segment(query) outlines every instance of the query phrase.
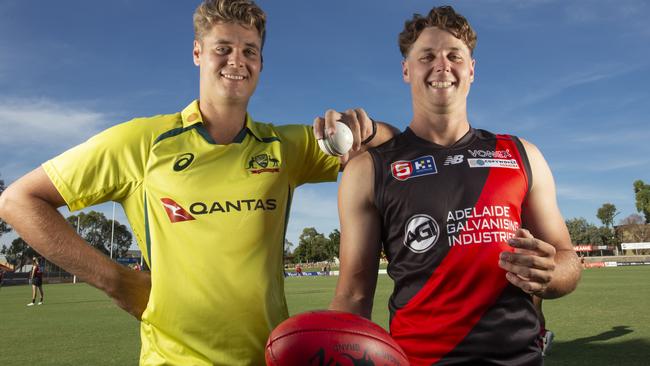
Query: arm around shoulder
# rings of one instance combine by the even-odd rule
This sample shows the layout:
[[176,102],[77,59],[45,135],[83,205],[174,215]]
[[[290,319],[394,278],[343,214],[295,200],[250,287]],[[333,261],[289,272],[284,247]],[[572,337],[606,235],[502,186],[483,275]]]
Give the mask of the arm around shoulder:
[[340,273],[334,297],[330,305],[330,309],[355,313],[367,318],[371,317],[381,247],[380,242],[380,217],[374,202],[374,176],[372,158],[367,151],[350,162],[344,172],[339,188],[338,202],[341,228],[340,256]]
[[545,290],[539,296],[545,298],[554,298],[566,295],[575,289],[580,279],[582,268],[574,249],[564,220],[557,204],[556,189],[552,173],[544,157],[536,146],[526,141],[522,140],[528,156],[533,177],[533,184],[522,209],[523,225],[529,230],[533,237],[553,246],[554,250],[554,267],[551,280]]

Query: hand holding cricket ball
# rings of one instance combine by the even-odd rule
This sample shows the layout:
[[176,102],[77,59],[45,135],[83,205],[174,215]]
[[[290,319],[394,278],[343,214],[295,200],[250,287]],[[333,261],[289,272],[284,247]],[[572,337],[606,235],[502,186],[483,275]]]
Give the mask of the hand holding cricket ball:
[[336,128],[334,133],[330,135],[326,135],[322,138],[318,140],[318,144],[322,151],[329,155],[336,156],[343,156],[350,150],[353,144],[353,136],[351,130],[346,124],[336,121]]
[[352,150],[359,151],[362,145],[373,139],[376,131],[376,126],[375,122],[371,120],[363,109],[358,108],[356,109],[350,109],[344,112],[338,112],[331,109],[326,111],[325,116],[316,118],[313,124],[314,134],[322,151],[326,154],[334,156],[345,157]]

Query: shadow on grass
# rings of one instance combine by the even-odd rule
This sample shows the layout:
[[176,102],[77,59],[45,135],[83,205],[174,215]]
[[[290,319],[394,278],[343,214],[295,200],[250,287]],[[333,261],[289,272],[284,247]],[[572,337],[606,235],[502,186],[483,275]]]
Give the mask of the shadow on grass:
[[611,329],[592,336],[580,338],[566,342],[553,342],[552,347],[549,353],[545,358],[545,366],[573,365],[602,366],[609,365],[644,366],[650,364],[650,340],[642,339],[634,339],[621,342],[617,342],[616,339],[634,332],[629,326],[616,326]]

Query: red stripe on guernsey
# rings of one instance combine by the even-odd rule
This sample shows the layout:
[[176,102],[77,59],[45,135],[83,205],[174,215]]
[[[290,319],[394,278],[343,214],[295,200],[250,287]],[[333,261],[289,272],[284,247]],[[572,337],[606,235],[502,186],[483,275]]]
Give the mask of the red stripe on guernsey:
[[[402,308],[395,312],[390,328],[393,336],[409,357],[410,365],[415,366],[433,364],[455,348],[468,334],[499,296],[507,285],[505,271],[498,267],[498,257],[501,251],[512,251],[511,247],[502,242],[456,245],[451,247],[443,260],[420,291]],[[520,205],[514,203],[522,201],[522,190],[512,187],[504,189],[504,185],[513,184],[513,177],[523,173],[519,170],[492,167],[475,206],[476,212],[483,212],[483,208],[489,206],[504,206],[510,208],[510,219],[520,224]],[[517,150],[513,142],[509,139],[497,139],[496,150]],[[480,218],[472,217],[467,220],[467,228],[479,228]],[[472,234],[479,235],[490,230],[472,230]],[[442,242],[437,245],[449,245]]]

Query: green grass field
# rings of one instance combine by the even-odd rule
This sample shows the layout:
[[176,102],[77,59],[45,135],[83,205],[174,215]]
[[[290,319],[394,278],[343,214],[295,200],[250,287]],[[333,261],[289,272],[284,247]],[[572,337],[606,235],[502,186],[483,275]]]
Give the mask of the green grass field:
[[[46,302],[43,306],[25,307],[31,296],[31,288],[27,286],[3,287],[0,292],[0,365],[137,365],[140,344],[138,322],[120,310],[102,293],[84,284],[70,285],[45,285]],[[593,269],[585,271],[578,290],[565,298],[544,302],[544,308],[549,328],[556,333],[553,349],[546,358],[546,365],[650,365],[650,266],[638,267]],[[286,279],[287,298],[291,315],[308,310],[326,308],[333,293],[336,277],[303,277]],[[380,275],[372,319],[386,328],[388,323],[387,300],[393,286],[387,275]]]

